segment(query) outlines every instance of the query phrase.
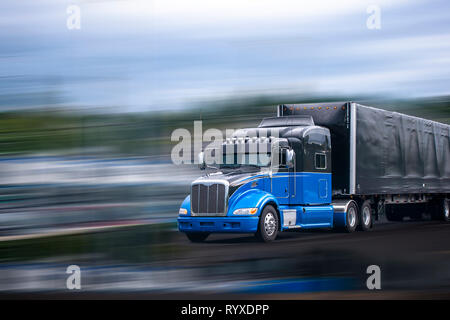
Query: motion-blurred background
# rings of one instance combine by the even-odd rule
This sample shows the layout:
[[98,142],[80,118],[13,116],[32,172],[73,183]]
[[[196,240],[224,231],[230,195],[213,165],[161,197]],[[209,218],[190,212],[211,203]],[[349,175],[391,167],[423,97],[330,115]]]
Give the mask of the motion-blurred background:
[[[264,116],[272,116],[278,103],[350,100],[443,122],[450,123],[450,4],[446,1],[319,1],[87,0],[9,0],[0,2],[0,293],[7,295],[26,292],[67,293],[65,268],[71,264],[78,264],[84,272],[83,292],[144,292],[151,297],[172,296],[186,292],[228,294],[293,296],[321,292],[326,297],[337,297],[332,292],[360,293],[365,264],[384,263],[390,271],[387,284],[399,297],[407,297],[411,290],[419,290],[413,297],[421,297],[430,293],[448,297],[450,284],[448,247],[441,247],[442,236],[449,233],[427,222],[424,229],[415,222],[401,226],[383,225],[380,233],[358,241],[358,249],[346,246],[343,235],[321,232],[289,234],[280,243],[265,247],[248,237],[215,236],[206,244],[192,245],[176,232],[176,221],[179,205],[189,191],[190,182],[201,173],[192,165],[175,166],[171,161],[171,132],[180,127],[193,132],[193,120],[203,120],[203,130],[210,128],[229,129],[257,125]],[[368,21],[375,15],[379,25],[373,29]],[[418,267],[417,261],[423,262],[425,252],[430,265]],[[417,239],[433,238],[425,244]],[[405,233],[403,240],[393,238]]]

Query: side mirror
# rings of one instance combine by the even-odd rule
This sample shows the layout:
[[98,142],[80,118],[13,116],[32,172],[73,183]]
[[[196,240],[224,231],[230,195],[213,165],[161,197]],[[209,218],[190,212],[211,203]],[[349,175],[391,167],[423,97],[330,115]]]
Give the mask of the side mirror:
[[205,170],[206,166],[206,165],[204,157],[204,152],[200,152],[198,155],[198,166],[200,170]]
[[291,149],[287,149],[286,152],[286,163],[287,167],[292,168],[294,165],[294,160],[295,152]]

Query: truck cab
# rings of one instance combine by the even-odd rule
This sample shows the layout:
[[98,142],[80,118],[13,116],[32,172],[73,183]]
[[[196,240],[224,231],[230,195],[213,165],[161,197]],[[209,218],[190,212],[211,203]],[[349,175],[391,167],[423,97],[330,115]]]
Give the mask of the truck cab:
[[312,117],[307,116],[265,118],[257,128],[240,129],[234,132],[233,136],[213,150],[206,150],[200,154],[200,166],[209,172],[191,184],[191,193],[186,197],[181,206],[178,221],[179,230],[184,233],[193,241],[202,241],[211,233],[255,233],[261,240],[270,241],[276,238],[278,232],[294,228],[333,228],[333,208],[331,204],[331,139],[329,129],[315,125]]

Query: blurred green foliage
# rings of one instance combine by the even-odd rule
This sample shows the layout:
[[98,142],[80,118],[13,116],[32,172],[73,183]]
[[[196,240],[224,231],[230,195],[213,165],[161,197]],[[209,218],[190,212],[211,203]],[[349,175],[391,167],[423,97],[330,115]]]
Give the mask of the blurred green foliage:
[[173,222],[165,224],[132,226],[119,227],[106,231],[41,237],[33,239],[27,239],[4,241],[0,242],[0,263],[8,262],[41,259],[45,258],[77,255],[86,256],[102,254],[102,258],[136,263],[153,261],[166,258],[174,254],[179,253],[173,242],[173,237],[177,234],[173,231],[176,226]]
[[[178,128],[185,128],[193,132],[193,120],[203,120],[203,131],[209,128],[230,129],[257,125],[262,118],[275,115],[276,105],[282,103],[302,103],[332,101],[346,101],[341,97],[318,97],[286,96],[282,97],[266,96],[257,96],[253,97],[239,97],[201,103],[191,108],[178,111],[169,110],[156,112],[96,114],[61,108],[40,110],[26,110],[0,113],[0,155],[43,152],[63,152],[67,154],[88,154],[92,153],[138,155],[168,155],[175,142],[170,141],[171,133]],[[403,100],[358,97],[352,100],[372,106],[401,112],[450,124],[450,96],[423,99]]]

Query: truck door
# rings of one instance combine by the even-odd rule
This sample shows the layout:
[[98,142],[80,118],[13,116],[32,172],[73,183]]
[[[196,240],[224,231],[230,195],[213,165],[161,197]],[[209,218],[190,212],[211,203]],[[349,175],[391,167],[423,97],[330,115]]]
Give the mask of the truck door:
[[[293,164],[294,165],[289,167],[289,196],[290,198],[289,203],[290,205],[294,205],[298,204],[297,193],[297,175],[295,161],[296,160],[294,160]],[[294,159],[295,159],[295,152],[294,154]]]
[[320,210],[320,206],[331,204],[331,142],[328,129],[320,128],[312,128],[304,135],[303,170],[301,175],[302,203],[316,209],[308,211],[304,214],[303,219],[304,223],[310,225],[331,223],[332,217],[332,212],[328,210]]
[[280,159],[276,162],[272,161],[272,166],[271,187],[271,192],[277,199],[280,204],[288,205],[290,200],[290,182],[291,176],[290,171],[291,169],[286,166],[286,150],[289,148],[279,148],[279,152],[278,152],[272,156],[277,157]]

